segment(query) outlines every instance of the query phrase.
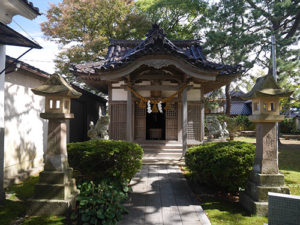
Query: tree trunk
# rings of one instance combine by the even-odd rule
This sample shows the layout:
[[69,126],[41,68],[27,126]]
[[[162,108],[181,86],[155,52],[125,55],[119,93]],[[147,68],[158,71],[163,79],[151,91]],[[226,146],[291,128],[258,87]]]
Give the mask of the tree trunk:
[[225,114],[228,116],[230,116],[231,106],[231,102],[230,89],[230,85],[232,83],[230,83],[228,84],[227,84],[225,89],[226,103],[226,110]]

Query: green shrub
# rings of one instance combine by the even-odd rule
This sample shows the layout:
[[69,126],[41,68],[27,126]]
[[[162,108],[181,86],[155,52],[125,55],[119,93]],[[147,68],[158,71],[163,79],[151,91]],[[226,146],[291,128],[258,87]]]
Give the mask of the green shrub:
[[68,144],[68,148],[69,160],[70,166],[79,171],[84,178],[83,180],[91,180],[96,181],[101,179],[106,178],[122,181],[123,180],[129,180],[138,172],[141,167],[142,162],[141,161],[143,155],[143,151],[141,147],[137,144],[123,141],[107,140],[92,140],[84,142],[72,143]]
[[236,117],[236,122],[239,127],[239,130],[249,130],[250,126],[251,128],[251,123],[248,117],[249,116],[239,115],[237,116]]
[[99,184],[95,184],[92,182],[85,182],[79,185],[80,193],[76,198],[78,205],[75,211],[71,215],[71,220],[79,224],[99,224],[106,225],[104,224],[112,225],[117,223],[122,217],[122,216],[126,211],[125,207],[121,203],[128,198],[128,183],[126,182],[120,184],[119,182],[113,182],[106,180],[102,180]]
[[185,162],[187,167],[191,172],[193,177],[209,186],[214,186],[228,192],[237,192],[240,188],[244,188],[248,177],[252,169],[255,153],[255,146],[249,143],[232,141],[230,142],[206,143],[202,145],[192,147],[187,150],[185,157]]
[[293,119],[289,119],[285,118],[284,120],[279,123],[279,129],[280,133],[291,134],[298,134],[300,133],[299,130],[298,132],[296,128],[295,121]]

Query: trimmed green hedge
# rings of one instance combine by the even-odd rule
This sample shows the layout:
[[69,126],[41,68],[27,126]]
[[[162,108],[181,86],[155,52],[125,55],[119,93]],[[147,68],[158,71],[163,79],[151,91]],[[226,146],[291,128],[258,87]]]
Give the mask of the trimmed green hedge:
[[143,149],[137,144],[123,141],[109,140],[90,140],[90,141],[74,143],[69,143],[67,147],[68,147],[69,162],[70,166],[79,171],[84,178],[84,180],[92,180],[96,181],[105,178],[113,179],[121,181],[125,180],[129,180],[140,170],[142,163]]
[[230,141],[232,142],[226,142],[206,143],[202,145],[192,147],[187,150],[185,157],[185,162],[187,167],[191,172],[192,174],[197,180],[210,186],[214,186],[228,192],[237,192],[240,188],[244,188],[253,165],[255,154],[255,145],[243,142]]

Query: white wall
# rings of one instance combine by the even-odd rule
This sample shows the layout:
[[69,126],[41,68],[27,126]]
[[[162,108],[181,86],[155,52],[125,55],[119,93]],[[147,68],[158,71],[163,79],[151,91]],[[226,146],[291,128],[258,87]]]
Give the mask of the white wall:
[[43,155],[47,142],[47,121],[40,118],[40,113],[44,111],[44,97],[34,95],[31,89],[41,85],[44,81],[37,77],[24,71],[18,71],[6,75],[5,90],[5,153],[4,172],[6,180],[14,178],[17,175],[23,172],[37,168],[40,169],[43,161]]
[[201,90],[199,89],[192,89],[188,91],[187,94],[187,100],[190,101],[200,101],[201,99]]

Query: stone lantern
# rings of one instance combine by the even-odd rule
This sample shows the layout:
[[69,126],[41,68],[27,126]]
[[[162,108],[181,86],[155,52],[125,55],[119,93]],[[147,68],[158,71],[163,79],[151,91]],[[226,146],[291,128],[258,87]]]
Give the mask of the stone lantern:
[[45,112],[40,114],[41,117],[49,120],[48,127],[48,138],[47,149],[44,155],[44,171],[40,173],[39,182],[35,185],[34,198],[30,200],[30,205],[28,213],[30,215],[62,215],[69,209],[75,201],[74,201],[77,191],[74,178],[72,180],[72,168],[69,167],[68,162],[67,150],[66,146],[67,142],[67,120],[74,118],[74,115],[70,113],[70,103],[72,98],[78,98],[82,95],[75,90],[60,76],[56,75],[52,75],[46,83],[36,88],[32,89],[33,93],[37,95],[45,96]]
[[288,98],[292,93],[284,90],[279,87],[273,77],[273,76],[268,75],[263,77],[258,78],[255,85],[251,91],[243,96],[244,99],[252,99],[252,115],[248,117],[251,121],[256,123],[256,154],[253,167],[245,192],[240,193],[240,203],[251,213],[262,216],[266,216],[268,209],[268,192],[289,193],[289,189],[284,184],[284,174],[279,173],[278,164],[278,136],[276,126],[276,122],[284,121],[284,116],[280,114],[280,98]]

